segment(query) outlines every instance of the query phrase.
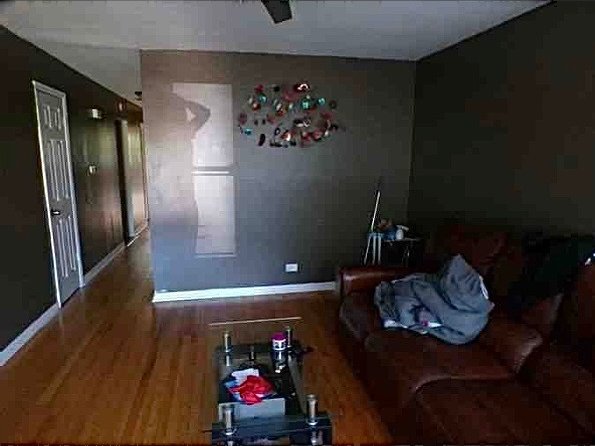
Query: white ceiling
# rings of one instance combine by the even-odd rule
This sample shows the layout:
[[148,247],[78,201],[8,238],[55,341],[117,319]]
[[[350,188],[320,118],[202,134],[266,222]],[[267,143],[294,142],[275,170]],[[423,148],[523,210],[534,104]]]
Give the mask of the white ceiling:
[[31,39],[34,44],[56,57],[66,64],[95,81],[134,103],[142,105],[135,97],[134,92],[142,90],[141,86],[140,65],[140,57],[139,50],[123,48],[91,47],[92,46]]
[[[73,46],[103,47],[103,57],[107,48],[144,49],[199,49],[203,50],[320,55],[416,60],[494,26],[541,5],[545,1],[445,0],[395,1],[366,0],[362,1],[292,1],[293,20],[274,25],[260,1],[238,0],[216,1],[20,1],[0,2],[1,23],[17,34],[40,45],[61,59],[60,48],[67,48],[72,66]],[[96,63],[94,70],[115,71],[119,67]],[[121,87],[111,85],[117,93]],[[114,78],[114,74],[103,77]]]

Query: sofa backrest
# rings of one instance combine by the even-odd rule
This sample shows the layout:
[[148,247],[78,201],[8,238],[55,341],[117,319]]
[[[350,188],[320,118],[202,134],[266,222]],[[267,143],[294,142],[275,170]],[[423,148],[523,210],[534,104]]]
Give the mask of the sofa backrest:
[[497,303],[502,302],[507,296],[512,286],[522,275],[526,260],[523,250],[520,243],[509,240],[507,244],[501,251],[492,268],[489,286],[490,298]]
[[554,340],[569,349],[575,358],[582,366],[595,371],[594,363],[595,321],[595,264],[589,264],[582,268],[574,286],[562,300],[560,309],[554,332]]
[[[521,276],[528,261],[528,257],[524,251],[521,241],[501,230],[491,227],[449,222],[436,230],[429,245],[430,254],[436,258],[445,260],[452,255],[461,254],[484,278],[490,294],[490,299],[499,307],[503,307],[511,287]],[[595,264],[582,267],[576,281],[568,292],[545,296],[528,309],[524,311],[520,317],[525,324],[537,330],[546,342],[552,337],[557,342],[562,342],[574,351],[583,366],[593,369],[593,343],[595,336]]]
[[459,254],[485,278],[489,273],[499,255],[506,244],[507,236],[505,232],[486,227],[454,223],[450,223],[442,226],[438,229],[434,235],[430,249],[433,256],[444,260],[455,255]]

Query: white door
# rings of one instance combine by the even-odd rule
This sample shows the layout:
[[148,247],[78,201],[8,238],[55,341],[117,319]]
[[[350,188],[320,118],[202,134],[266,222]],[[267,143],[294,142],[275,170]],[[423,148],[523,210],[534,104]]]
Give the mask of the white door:
[[37,82],[33,81],[37,113],[39,139],[47,216],[49,224],[54,277],[57,299],[60,306],[82,285],[82,270],[72,169],[65,94]]

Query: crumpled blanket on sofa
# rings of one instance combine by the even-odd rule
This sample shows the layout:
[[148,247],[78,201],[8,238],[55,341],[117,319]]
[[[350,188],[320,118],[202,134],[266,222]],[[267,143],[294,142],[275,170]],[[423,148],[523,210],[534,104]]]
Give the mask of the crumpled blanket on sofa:
[[405,278],[379,284],[375,291],[374,300],[386,327],[400,327],[432,335],[450,344],[465,344],[476,338],[488,322],[488,316],[494,305],[489,299],[482,277],[467,263],[462,256],[458,255],[449,260],[437,274],[418,273],[410,275]]

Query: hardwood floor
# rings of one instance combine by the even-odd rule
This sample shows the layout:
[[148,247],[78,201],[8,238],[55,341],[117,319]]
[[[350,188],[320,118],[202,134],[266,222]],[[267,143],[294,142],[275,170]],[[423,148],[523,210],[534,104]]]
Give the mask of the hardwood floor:
[[87,287],[73,296],[58,317],[54,320],[0,370],[0,442],[73,443],[208,443],[209,436],[202,431],[211,421],[207,409],[210,384],[206,378],[206,331],[208,322],[269,317],[301,316],[306,329],[300,335],[301,340],[315,349],[305,362],[315,370],[315,386],[323,408],[334,416],[335,443],[386,443],[392,440],[364,390],[339,352],[334,330],[338,300],[330,293],[323,293],[155,304],[150,303],[153,290],[150,267],[148,234],[146,233],[120,256]]

